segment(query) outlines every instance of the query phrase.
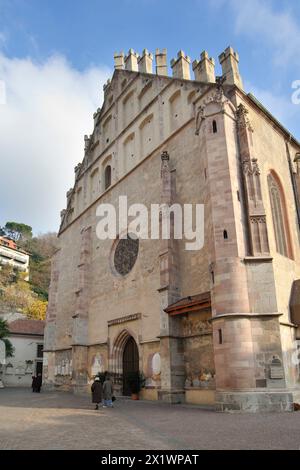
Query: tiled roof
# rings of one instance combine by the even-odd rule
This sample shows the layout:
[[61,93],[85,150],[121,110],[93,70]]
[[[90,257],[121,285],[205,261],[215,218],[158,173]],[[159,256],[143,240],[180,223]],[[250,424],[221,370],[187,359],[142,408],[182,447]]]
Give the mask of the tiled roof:
[[207,292],[199,294],[183,298],[165,308],[164,311],[169,314],[173,315],[183,313],[187,313],[191,311],[201,310],[205,308],[210,307],[211,303],[211,297],[210,292]]
[[5,237],[2,237],[1,235],[0,240],[0,244],[4,246],[6,246],[12,249],[16,250],[17,248],[17,247],[16,243],[12,240]]
[[19,319],[9,323],[9,329],[11,334],[19,334],[40,335],[44,335],[45,321],[40,320],[24,319]]

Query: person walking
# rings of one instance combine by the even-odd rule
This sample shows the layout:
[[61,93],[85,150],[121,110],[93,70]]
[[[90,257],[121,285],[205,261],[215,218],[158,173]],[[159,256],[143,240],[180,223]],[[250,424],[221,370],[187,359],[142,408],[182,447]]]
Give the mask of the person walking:
[[39,373],[36,378],[36,387],[35,391],[38,393],[40,393],[42,385],[42,375],[43,374]]
[[93,383],[91,387],[92,397],[92,403],[95,403],[95,410],[98,410],[99,408],[99,404],[101,404],[102,400],[102,385],[99,376],[96,376]]
[[107,373],[105,380],[103,384],[103,393],[104,403],[103,407],[105,408],[108,407],[113,407],[112,399],[113,397],[113,384],[111,380],[109,375]]
[[32,377],[32,392],[36,392],[36,384],[37,378],[34,374]]

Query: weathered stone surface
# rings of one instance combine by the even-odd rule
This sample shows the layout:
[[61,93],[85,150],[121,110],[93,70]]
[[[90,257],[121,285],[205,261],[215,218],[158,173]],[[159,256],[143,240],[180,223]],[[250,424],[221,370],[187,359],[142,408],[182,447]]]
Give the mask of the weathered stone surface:
[[216,394],[216,410],[219,411],[229,412],[238,411],[255,413],[258,412],[293,412],[293,397],[292,393],[270,391],[269,393],[265,392],[245,392],[241,393],[235,392],[234,393],[218,392]]
[[[299,442],[300,413],[275,413],[267,416],[263,412],[251,415],[231,413],[226,416],[214,412],[210,407],[185,405],[174,408],[168,404],[129,400],[120,398],[116,400],[114,409],[100,409],[95,411],[89,395],[85,397],[63,392],[45,392],[44,387],[41,394],[33,394],[27,389],[1,389],[0,413],[1,411],[0,450],[93,450],[98,452],[103,450],[154,449],[176,450],[215,449],[231,449],[298,450]],[[105,429],[105,432],[100,432],[98,428]]]
[[[59,235],[60,248],[53,261],[45,345],[48,362],[45,378],[46,385],[87,390],[97,366],[112,373],[118,390],[122,390],[123,352],[128,338],[134,338],[138,349],[140,370],[145,374],[149,395],[169,401],[183,399],[186,380],[211,391],[214,386],[219,394],[216,402],[219,409],[240,407],[244,411],[266,408],[288,410],[290,405],[289,390],[299,390],[299,367],[294,361],[297,329],[290,323],[289,306],[292,285],[300,276],[300,257],[294,195],[287,150],[291,158],[299,152],[299,144],[250,97],[241,92],[242,83],[238,68],[238,56],[230,47],[221,56],[223,78],[214,82],[213,61],[204,54],[194,68],[200,82],[189,80],[189,58],[181,52],[173,63],[174,77],[167,77],[166,50],[156,51],[156,74],[151,74],[152,56],[145,50],[141,58],[131,49],[127,56],[116,54],[114,78],[105,86],[103,107],[94,115],[94,131],[86,140],[85,154],[68,199]],[[149,210],[152,204],[205,204],[204,247],[196,251],[186,251],[186,240],[140,239],[138,250],[131,248],[119,256],[118,240],[99,240],[96,233],[98,219],[96,211],[99,204],[111,204],[118,209],[120,195],[127,195],[127,204],[144,204]],[[282,181],[285,221],[292,248],[288,257],[278,253],[267,177],[271,171]],[[210,292],[211,304],[208,308],[172,317],[165,312],[166,307],[177,300],[206,292]],[[72,378],[55,373],[65,351],[71,351]],[[268,397],[282,393],[279,403],[273,403]],[[292,161],[292,170],[298,174],[297,162]],[[154,373],[153,364],[160,364],[160,370]],[[108,167],[111,177],[108,186],[106,177]],[[275,359],[279,361],[277,370],[273,369]]]

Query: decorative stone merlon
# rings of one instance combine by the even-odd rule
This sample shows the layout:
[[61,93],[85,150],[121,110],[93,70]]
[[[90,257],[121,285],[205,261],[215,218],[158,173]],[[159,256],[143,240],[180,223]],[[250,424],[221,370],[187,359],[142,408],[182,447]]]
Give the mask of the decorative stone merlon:
[[71,188],[67,191],[66,195],[67,201],[68,202],[73,192],[73,188]]
[[138,71],[138,61],[139,55],[133,49],[129,49],[127,56],[125,56],[125,69],[131,71]]
[[219,57],[219,61],[222,67],[222,71],[223,75],[226,79],[225,83],[231,85],[235,85],[242,89],[243,87],[242,79],[239,72],[239,57],[238,53],[234,51],[232,47],[228,47]]
[[124,53],[122,52],[118,53],[115,53],[114,56],[114,68],[117,69],[124,69]]
[[142,56],[138,59],[138,67],[140,72],[145,73],[152,73],[153,54],[151,53],[146,49],[144,49],[143,52]]
[[82,164],[80,163],[79,163],[75,166],[74,170],[75,174],[75,177],[76,179],[81,169]]
[[111,84],[111,80],[109,78],[106,83],[103,85],[103,89],[104,93],[108,93],[107,92]]
[[155,57],[156,63],[156,74],[159,75],[166,76],[168,75],[167,64],[167,50],[165,49],[159,50],[161,49],[156,49]]
[[97,120],[101,110],[100,108],[97,108],[97,111],[93,113],[93,118],[95,122]]
[[60,214],[61,220],[62,221],[65,216],[66,212],[67,212],[66,209],[62,209],[64,210],[61,210]]
[[203,82],[211,83],[215,83],[216,82],[215,73],[215,61],[213,58],[209,58],[208,52],[204,51],[203,50],[200,57],[200,61],[197,60],[193,61],[192,67],[194,72],[195,78],[195,80]]
[[90,142],[90,139],[88,135],[84,135],[84,139],[85,145],[84,149],[87,150],[89,146]]
[[173,76],[174,78],[178,78],[190,80],[190,67],[191,59],[187,56],[185,54],[182,50],[180,50],[177,55],[177,59],[172,59],[171,62],[171,67],[173,72]]
[[300,174],[300,152],[299,152],[297,153],[296,154],[294,160],[295,164],[296,162],[297,169],[297,173]]

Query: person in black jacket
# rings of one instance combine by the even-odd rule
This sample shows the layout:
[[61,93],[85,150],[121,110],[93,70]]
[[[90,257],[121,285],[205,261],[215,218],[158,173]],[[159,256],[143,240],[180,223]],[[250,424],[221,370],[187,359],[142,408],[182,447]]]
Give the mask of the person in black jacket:
[[34,376],[32,376],[32,392],[36,392],[36,382],[37,378],[34,374]]
[[36,378],[36,390],[34,390],[38,393],[40,393],[42,385],[42,375],[43,374],[39,373]]
[[91,387],[92,395],[92,403],[95,403],[95,410],[98,410],[99,408],[99,404],[101,404],[102,400],[102,385],[99,377],[97,376],[96,376],[93,383]]

